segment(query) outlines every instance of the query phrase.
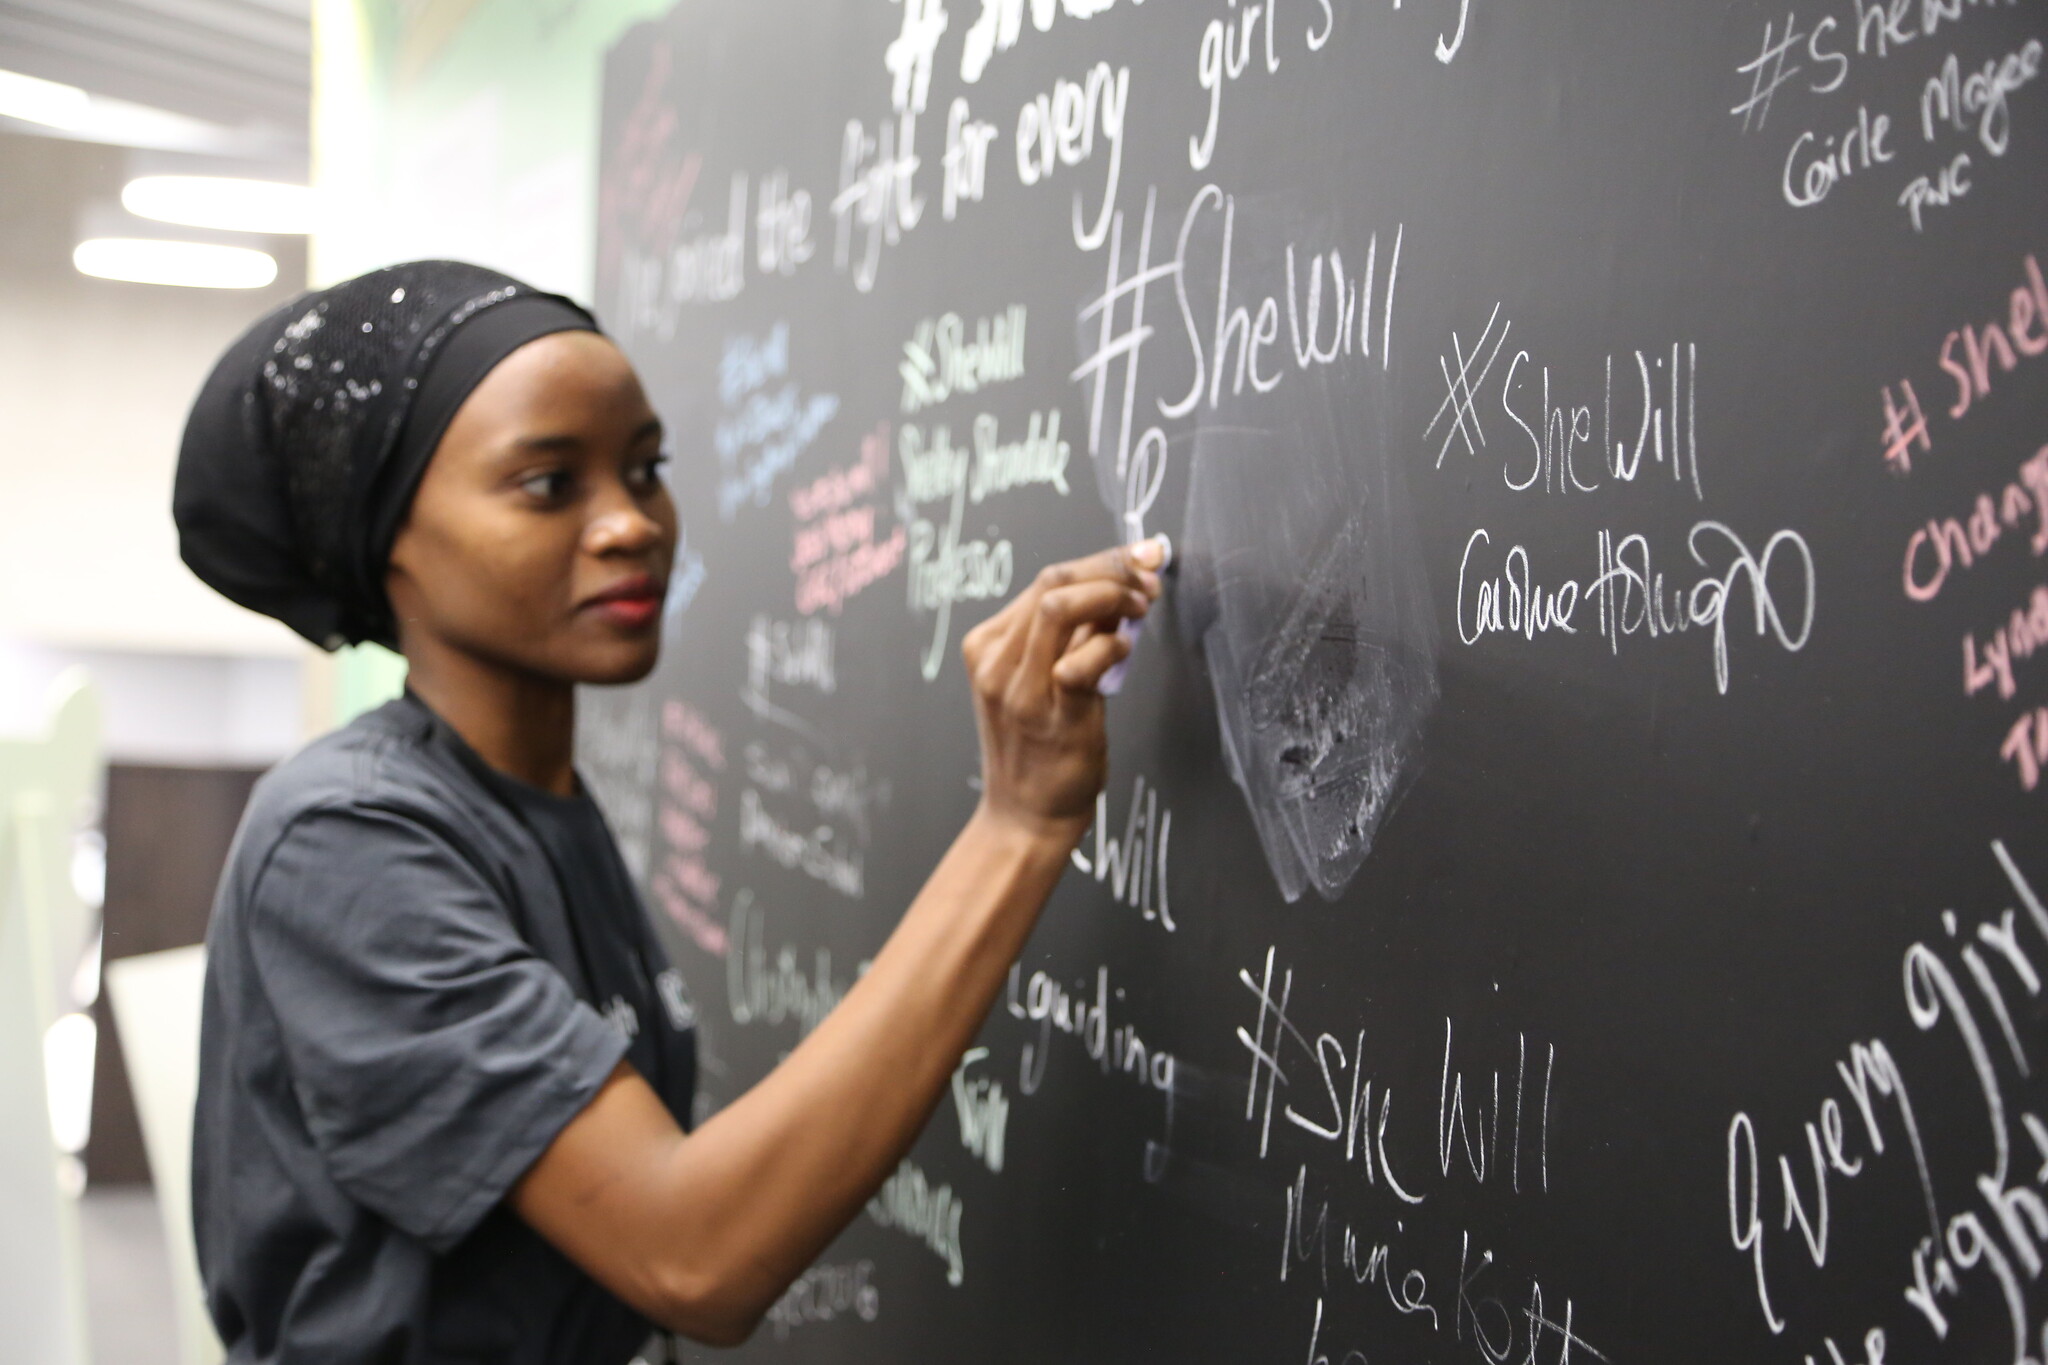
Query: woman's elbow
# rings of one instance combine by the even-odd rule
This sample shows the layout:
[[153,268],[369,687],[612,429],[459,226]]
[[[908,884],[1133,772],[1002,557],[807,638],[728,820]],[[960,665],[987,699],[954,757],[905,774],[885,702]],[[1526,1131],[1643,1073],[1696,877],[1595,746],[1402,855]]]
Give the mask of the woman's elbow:
[[678,1270],[665,1277],[656,1318],[662,1327],[710,1347],[737,1347],[750,1339],[772,1304],[727,1273],[693,1267]]

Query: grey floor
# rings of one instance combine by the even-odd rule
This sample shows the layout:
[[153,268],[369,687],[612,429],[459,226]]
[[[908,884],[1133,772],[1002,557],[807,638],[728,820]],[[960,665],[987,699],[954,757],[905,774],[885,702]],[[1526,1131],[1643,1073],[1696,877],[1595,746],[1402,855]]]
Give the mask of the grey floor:
[[161,1220],[152,1191],[146,1186],[121,1185],[89,1188],[80,1202],[82,1252],[85,1267],[91,1360],[97,1365],[175,1365],[176,1346],[172,1285]]

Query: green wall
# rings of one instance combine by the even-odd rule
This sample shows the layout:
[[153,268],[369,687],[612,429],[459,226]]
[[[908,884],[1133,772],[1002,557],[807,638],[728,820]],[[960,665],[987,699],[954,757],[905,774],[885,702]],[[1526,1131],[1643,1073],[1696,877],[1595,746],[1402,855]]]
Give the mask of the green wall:
[[[312,275],[322,285],[400,260],[445,256],[478,261],[580,299],[591,296],[602,65],[605,52],[629,25],[667,10],[673,0],[318,0],[315,6],[314,174],[328,210],[313,244]],[[372,645],[342,652],[334,691],[338,724],[395,694],[404,682],[404,660]]]

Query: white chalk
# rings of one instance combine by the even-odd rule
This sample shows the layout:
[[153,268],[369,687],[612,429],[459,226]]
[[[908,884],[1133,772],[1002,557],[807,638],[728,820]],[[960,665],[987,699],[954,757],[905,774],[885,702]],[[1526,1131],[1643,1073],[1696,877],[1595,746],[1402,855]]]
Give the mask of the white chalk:
[[[1114,696],[1120,692],[1130,660],[1128,656],[1109,669],[1098,683],[1098,692],[1105,696]],[[1156,571],[1163,575],[1171,570],[1173,563],[1173,545],[1166,533],[1157,533],[1152,538],[1161,546],[1161,561]],[[1143,621],[1126,618],[1119,625],[1118,634],[1129,642],[1134,652],[1143,630]]]

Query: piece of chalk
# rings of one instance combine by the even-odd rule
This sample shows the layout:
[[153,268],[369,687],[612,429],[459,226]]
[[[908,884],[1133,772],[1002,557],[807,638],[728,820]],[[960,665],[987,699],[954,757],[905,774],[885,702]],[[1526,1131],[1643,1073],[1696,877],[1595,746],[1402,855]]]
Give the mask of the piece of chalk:
[[[1105,696],[1113,696],[1119,693],[1124,682],[1130,659],[1129,655],[1109,669],[1098,683],[1098,691]],[[1174,565],[1173,547],[1170,538],[1163,532],[1152,537],[1161,547],[1161,560],[1156,572],[1164,575],[1172,572]],[[1143,620],[1125,618],[1119,625],[1118,634],[1129,642],[1134,651],[1143,630]]]

